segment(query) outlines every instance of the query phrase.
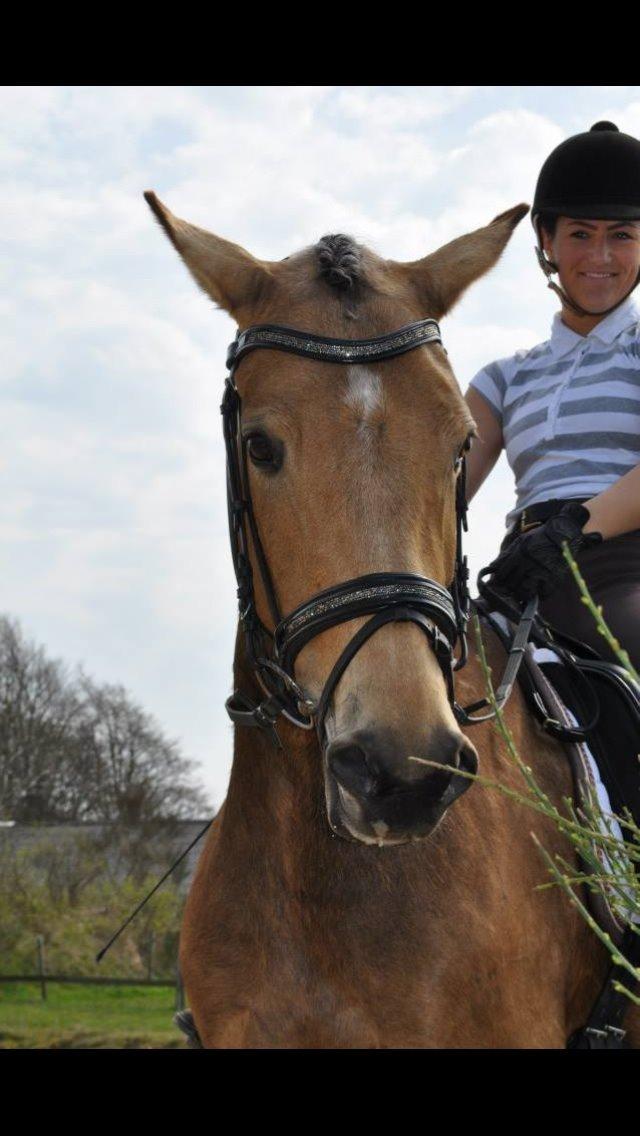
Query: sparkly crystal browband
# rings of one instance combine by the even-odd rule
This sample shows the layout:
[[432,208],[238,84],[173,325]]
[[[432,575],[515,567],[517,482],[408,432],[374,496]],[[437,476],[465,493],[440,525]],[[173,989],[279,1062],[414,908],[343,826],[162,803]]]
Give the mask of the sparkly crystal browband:
[[369,361],[383,359],[404,353],[420,345],[442,341],[438,323],[432,319],[426,319],[405,326],[390,334],[368,339],[350,340],[331,339],[290,328],[271,325],[256,325],[237,335],[229,350],[227,365],[230,369],[251,349],[270,347],[323,361],[347,364],[364,360]]

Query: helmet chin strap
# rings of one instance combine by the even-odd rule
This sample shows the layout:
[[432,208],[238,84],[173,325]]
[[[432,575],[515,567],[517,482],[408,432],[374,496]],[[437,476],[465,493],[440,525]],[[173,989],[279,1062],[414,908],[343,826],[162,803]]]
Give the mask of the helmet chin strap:
[[537,217],[535,227],[538,238],[538,244],[534,247],[538,263],[547,280],[547,286],[556,293],[564,304],[579,316],[606,316],[619,307],[628,297],[640,281],[640,271],[633,285],[622,298],[609,308],[599,312],[594,312],[586,310],[573,300],[561,286],[551,279],[552,274],[559,271],[557,266],[547,258],[543,250],[541,234]]

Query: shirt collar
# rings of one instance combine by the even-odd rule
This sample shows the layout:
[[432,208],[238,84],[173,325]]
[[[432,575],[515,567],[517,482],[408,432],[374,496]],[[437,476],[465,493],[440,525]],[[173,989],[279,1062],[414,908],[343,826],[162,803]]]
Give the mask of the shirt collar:
[[573,331],[562,322],[559,312],[553,317],[551,337],[549,343],[553,353],[557,358],[566,354],[578,345],[595,340],[604,344],[610,344],[625,330],[640,319],[640,305],[632,294],[623,303],[600,322],[587,336],[583,336]]

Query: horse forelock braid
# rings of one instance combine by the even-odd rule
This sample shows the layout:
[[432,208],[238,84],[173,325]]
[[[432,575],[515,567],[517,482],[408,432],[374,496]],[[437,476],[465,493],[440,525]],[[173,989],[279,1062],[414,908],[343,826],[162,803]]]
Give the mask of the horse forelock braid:
[[316,246],[316,252],[320,268],[320,275],[333,287],[340,290],[352,289],[359,280],[361,271],[361,261],[359,249],[351,237],[343,234],[332,234],[323,236]]

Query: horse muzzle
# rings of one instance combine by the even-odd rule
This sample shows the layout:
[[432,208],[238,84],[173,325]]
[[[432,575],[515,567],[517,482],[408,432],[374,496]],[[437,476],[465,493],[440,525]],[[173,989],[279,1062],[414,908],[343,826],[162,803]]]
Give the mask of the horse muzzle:
[[[328,745],[324,753],[326,802],[330,826],[337,835],[364,843],[382,845],[403,843],[423,838],[432,833],[448,809],[471,785],[471,780],[457,772],[475,774],[478,763],[476,750],[462,733],[456,730],[441,730],[415,757],[423,760],[413,760],[400,743],[372,732],[361,730],[335,740]],[[425,766],[424,760],[434,763]]]

